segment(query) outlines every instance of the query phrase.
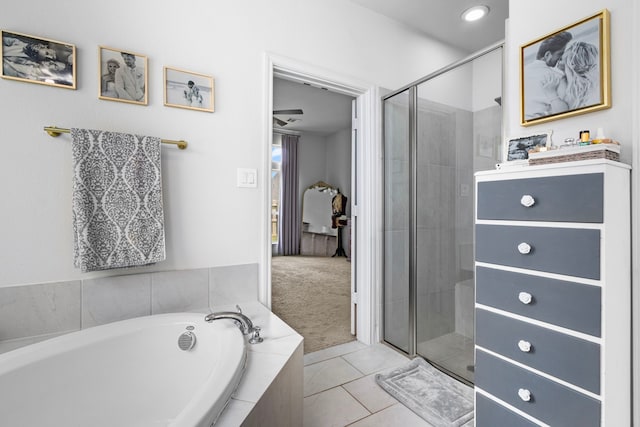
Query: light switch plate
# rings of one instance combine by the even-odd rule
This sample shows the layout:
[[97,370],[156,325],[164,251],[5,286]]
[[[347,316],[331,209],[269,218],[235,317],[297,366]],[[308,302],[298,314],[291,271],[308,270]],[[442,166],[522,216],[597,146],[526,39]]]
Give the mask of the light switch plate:
[[237,187],[253,188],[257,188],[257,169],[241,168],[237,168]]

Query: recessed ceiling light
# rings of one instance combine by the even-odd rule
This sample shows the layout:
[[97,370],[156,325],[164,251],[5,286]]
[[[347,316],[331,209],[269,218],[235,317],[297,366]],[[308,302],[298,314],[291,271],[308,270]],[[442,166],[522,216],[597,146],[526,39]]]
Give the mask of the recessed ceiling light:
[[479,5],[470,8],[464,11],[461,16],[463,20],[470,22],[478,20],[482,18],[489,13],[489,8],[483,5]]

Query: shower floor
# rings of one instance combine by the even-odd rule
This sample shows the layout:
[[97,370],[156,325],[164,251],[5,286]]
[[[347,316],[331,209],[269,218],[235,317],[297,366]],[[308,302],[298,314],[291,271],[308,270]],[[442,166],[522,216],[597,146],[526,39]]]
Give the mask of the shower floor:
[[474,381],[474,373],[473,369],[474,361],[474,340],[470,338],[457,333],[449,333],[433,339],[419,343],[417,348],[418,354],[422,356],[443,368],[473,383]]

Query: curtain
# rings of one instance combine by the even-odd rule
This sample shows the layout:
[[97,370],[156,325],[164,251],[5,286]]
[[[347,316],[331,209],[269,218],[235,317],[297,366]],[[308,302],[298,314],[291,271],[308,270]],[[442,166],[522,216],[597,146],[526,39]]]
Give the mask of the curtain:
[[298,135],[282,135],[281,192],[281,196],[279,213],[278,234],[278,255],[296,255],[300,253],[300,244],[301,220],[299,215],[298,190]]

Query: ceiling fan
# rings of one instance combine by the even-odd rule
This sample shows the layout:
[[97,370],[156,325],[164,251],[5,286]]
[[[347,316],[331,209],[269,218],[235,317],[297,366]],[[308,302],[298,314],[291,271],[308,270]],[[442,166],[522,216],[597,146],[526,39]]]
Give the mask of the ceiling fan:
[[283,120],[275,116],[277,115],[303,115],[303,109],[285,109],[283,110],[273,110],[273,121],[275,125],[283,127],[300,119],[290,118]]

